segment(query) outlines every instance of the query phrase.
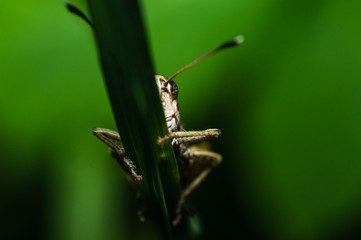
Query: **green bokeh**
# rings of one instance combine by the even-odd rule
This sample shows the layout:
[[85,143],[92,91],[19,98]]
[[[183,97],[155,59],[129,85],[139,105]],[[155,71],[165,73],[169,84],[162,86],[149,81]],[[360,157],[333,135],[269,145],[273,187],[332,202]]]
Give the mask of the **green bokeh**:
[[[204,239],[218,239],[230,235],[246,239],[349,239],[359,231],[361,220],[361,20],[359,12],[361,1],[289,1],[283,0],[175,1],[156,0],[144,1],[143,10],[155,67],[158,74],[169,76],[185,64],[221,43],[241,33],[247,38],[242,46],[228,50],[206,61],[177,77],[182,118],[186,129],[195,130],[217,127],[222,130],[222,137],[211,142],[214,149],[224,155],[224,161],[190,198],[193,207],[199,212],[204,230]],[[146,239],[157,238],[150,225],[137,223],[134,196],[115,161],[109,158],[107,148],[91,135],[93,126],[116,128],[102,79],[91,29],[82,21],[65,10],[62,1],[31,1],[3,2],[0,11],[0,154],[1,217],[4,239]]]

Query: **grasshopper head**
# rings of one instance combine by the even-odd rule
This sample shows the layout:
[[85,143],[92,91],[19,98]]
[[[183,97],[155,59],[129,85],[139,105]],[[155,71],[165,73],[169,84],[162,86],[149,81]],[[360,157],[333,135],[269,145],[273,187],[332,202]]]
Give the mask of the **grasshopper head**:
[[171,80],[167,82],[167,78],[164,77],[156,74],[155,78],[161,99],[167,125],[168,129],[169,132],[178,131],[180,127],[180,117],[178,105],[178,88],[175,82]]
[[158,88],[161,99],[166,120],[169,132],[179,131],[180,127],[180,118],[178,106],[178,99],[177,101],[178,93],[178,88],[176,84],[173,80],[177,75],[207,58],[224,49],[235,46],[243,42],[244,40],[243,36],[238,36],[233,39],[222,44],[216,48],[204,55],[198,58],[192,62],[182,68],[170,77],[168,78],[158,75],[155,76],[156,83]]

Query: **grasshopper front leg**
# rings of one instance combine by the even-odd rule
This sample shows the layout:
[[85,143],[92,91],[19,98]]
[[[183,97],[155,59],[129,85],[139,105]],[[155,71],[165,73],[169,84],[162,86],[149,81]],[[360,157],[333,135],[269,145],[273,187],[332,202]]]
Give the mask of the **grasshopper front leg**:
[[196,142],[205,140],[210,138],[214,138],[220,136],[222,132],[218,129],[206,129],[208,130],[198,131],[177,131],[168,133],[166,136],[157,140],[158,145],[161,145],[168,141],[172,140],[172,145],[176,144],[178,145],[184,143]]
[[[118,132],[112,130],[101,128],[94,128],[93,130],[93,134],[100,140],[106,144],[110,147],[112,151],[112,155],[116,158],[122,167],[124,169],[128,169],[133,177],[135,181],[140,181],[142,180],[142,176],[137,174],[135,170],[136,170],[136,167],[132,161],[126,156],[124,148],[120,146],[115,142],[113,141],[117,141],[121,142],[121,139]],[[124,167],[124,163],[126,166],[128,167]]]
[[142,207],[142,196],[139,188],[135,181],[141,181],[143,177],[135,172],[136,168],[132,161],[126,156],[124,148],[118,145],[115,141],[122,142],[118,132],[112,130],[101,128],[94,128],[93,133],[96,137],[106,144],[111,148],[111,154],[113,158],[117,160],[124,172],[126,177],[136,193],[136,197],[138,208],[137,214],[140,221],[144,222],[145,220]]

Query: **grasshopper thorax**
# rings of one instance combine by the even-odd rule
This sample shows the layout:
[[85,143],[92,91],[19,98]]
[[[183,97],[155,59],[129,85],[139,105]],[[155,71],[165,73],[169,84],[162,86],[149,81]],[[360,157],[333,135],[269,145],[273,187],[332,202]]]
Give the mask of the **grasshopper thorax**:
[[179,131],[180,129],[180,117],[178,105],[178,88],[175,82],[171,80],[172,81],[167,81],[168,79],[160,75],[155,75],[155,78],[161,99],[162,104],[169,133],[170,132]]

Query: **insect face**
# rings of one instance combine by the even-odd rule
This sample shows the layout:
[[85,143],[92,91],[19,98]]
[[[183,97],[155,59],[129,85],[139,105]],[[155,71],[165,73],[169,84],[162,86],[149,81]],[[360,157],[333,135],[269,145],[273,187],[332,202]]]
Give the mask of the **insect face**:
[[178,105],[178,88],[175,82],[171,81],[167,82],[167,80],[164,76],[156,75],[155,78],[158,89],[161,99],[167,125],[169,133],[170,132],[178,131],[180,127],[180,117]]

